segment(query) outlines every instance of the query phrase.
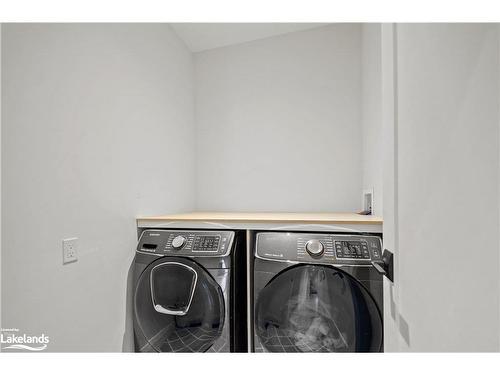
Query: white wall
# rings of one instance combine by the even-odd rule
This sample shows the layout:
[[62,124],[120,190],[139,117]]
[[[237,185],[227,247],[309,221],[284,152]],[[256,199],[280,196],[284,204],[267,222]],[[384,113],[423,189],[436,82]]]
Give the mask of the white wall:
[[[499,163],[498,178],[498,197],[499,195],[498,205],[499,213],[498,228],[499,234],[500,232],[500,162]],[[498,57],[500,62],[500,23],[496,23],[498,38],[497,36],[498,46],[498,52],[499,56]],[[498,64],[498,69],[499,89],[500,87],[500,64]],[[499,131],[498,134],[500,138],[500,114],[498,120]],[[499,139],[499,146],[498,151],[499,161],[500,161],[500,139]],[[499,301],[499,306],[498,310],[499,318],[499,323],[500,321],[500,298]],[[500,108],[500,94],[499,92],[498,102],[499,110]],[[499,339],[499,344],[500,342],[500,328],[498,331]],[[500,276],[498,280],[499,286],[499,291],[500,289]],[[500,254],[499,256],[499,271],[500,269]],[[499,247],[499,253],[500,251],[500,245]]]
[[195,54],[196,83],[197,163],[197,208],[201,210],[310,211],[353,211],[361,209],[362,167],[361,163],[362,143],[360,118],[361,102],[361,25],[338,24],[212,50]]
[[170,25],[186,44],[191,51],[197,52],[262,39],[278,35],[325,26],[328,23],[275,23],[257,23],[253,22],[249,23],[232,23],[171,23]]
[[388,249],[394,253],[394,284],[384,277],[384,351],[388,352],[399,351],[399,341],[401,336],[399,332],[399,317],[397,309],[398,289],[394,286],[399,284],[400,277],[398,264],[400,256],[398,243],[397,216],[397,169],[396,114],[396,78],[395,52],[396,48],[395,37],[395,24],[386,24],[381,24],[381,64],[382,112],[383,164],[382,168],[383,182],[383,205],[382,209],[384,222],[383,227],[383,236],[384,248]]
[[[2,179],[1,170],[2,148],[1,135],[2,131],[1,127],[2,121],[2,113],[1,109],[2,105],[1,96],[2,78],[1,80],[2,72],[1,68],[2,54],[2,27],[0,22],[0,197],[2,192]],[[0,326],[2,328],[2,300],[1,296],[2,288],[2,279],[1,275],[2,265],[1,261],[2,257],[2,213],[1,215],[2,209],[2,203],[0,198]]]
[[398,257],[394,303],[398,312],[393,316],[386,314],[386,319],[397,319],[398,337],[389,337],[393,350],[428,351],[499,351],[499,214],[498,210],[499,144],[499,46],[497,26],[493,24],[402,24],[397,26],[397,151],[397,205]]
[[[2,32],[2,277],[2,328],[20,328],[22,333],[45,334],[51,338],[49,349],[53,351],[121,351],[125,326],[125,287],[136,241],[135,216],[192,210],[194,201],[193,108],[192,56],[167,25],[157,24],[4,24]],[[62,266],[61,239],[74,236],[80,239],[79,261]]]
[[382,216],[383,200],[383,176],[382,172],[383,160],[382,109],[381,35],[381,24],[368,23],[362,25],[362,43],[361,64],[362,68],[361,111],[361,118],[363,145],[362,149],[363,153],[362,163],[363,175],[362,185],[364,190],[369,189],[374,191],[372,213],[378,216]]

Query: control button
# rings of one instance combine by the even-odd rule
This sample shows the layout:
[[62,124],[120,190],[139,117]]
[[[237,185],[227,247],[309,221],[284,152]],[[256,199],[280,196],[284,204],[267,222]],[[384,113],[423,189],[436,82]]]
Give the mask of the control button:
[[305,248],[308,253],[312,256],[320,256],[322,255],[324,251],[324,247],[322,243],[318,240],[309,240],[306,244]]
[[179,235],[172,240],[172,247],[175,249],[179,249],[185,244],[186,240],[187,239],[183,236]]

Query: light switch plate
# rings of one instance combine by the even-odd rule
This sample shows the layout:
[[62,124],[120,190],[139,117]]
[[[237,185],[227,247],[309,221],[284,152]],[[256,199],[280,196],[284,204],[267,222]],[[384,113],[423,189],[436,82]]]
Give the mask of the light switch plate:
[[78,259],[78,238],[70,238],[68,239],[63,239],[62,243],[63,245],[63,264],[66,264],[76,262]]

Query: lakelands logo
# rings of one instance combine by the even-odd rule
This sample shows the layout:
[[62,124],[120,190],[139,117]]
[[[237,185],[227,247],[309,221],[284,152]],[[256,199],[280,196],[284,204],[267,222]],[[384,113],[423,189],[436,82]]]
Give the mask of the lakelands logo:
[[38,351],[42,351],[46,349],[49,342],[49,337],[44,334],[34,336],[25,334],[20,334],[18,328],[6,329],[1,328],[0,331],[0,344],[2,350],[19,350]]

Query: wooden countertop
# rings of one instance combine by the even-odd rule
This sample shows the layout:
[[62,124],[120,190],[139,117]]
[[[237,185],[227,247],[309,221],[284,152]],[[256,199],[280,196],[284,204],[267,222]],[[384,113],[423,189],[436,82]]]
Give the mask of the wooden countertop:
[[365,224],[382,225],[383,221],[381,217],[351,213],[294,213],[260,212],[191,212],[187,213],[172,214],[163,216],[140,217],[136,218],[138,222],[180,221],[185,222],[213,222],[254,223],[288,223],[311,224]]

